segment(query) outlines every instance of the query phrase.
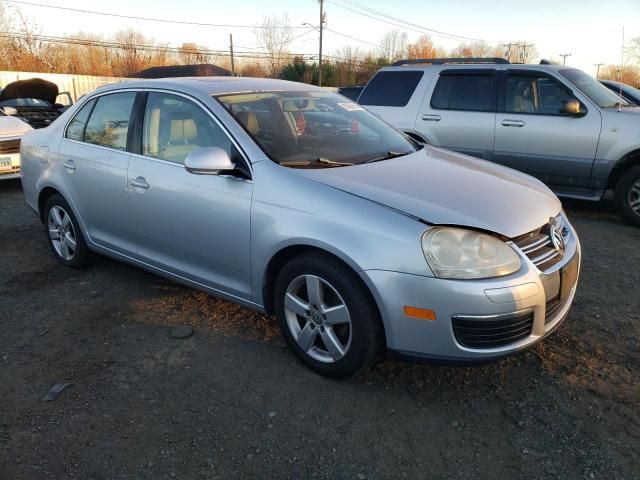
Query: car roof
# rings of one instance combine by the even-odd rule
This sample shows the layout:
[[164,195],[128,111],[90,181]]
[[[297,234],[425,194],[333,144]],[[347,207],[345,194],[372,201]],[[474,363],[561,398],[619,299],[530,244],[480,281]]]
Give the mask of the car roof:
[[312,85],[296,82],[282,80],[246,77],[212,76],[214,77],[187,77],[135,80],[112,84],[99,88],[100,92],[124,89],[137,89],[154,88],[176,90],[195,91],[207,95],[217,95],[231,93],[271,91],[326,91],[325,89]]
[[508,63],[454,63],[432,64],[409,64],[384,67],[380,70],[388,71],[407,70],[419,70],[426,71],[436,69],[471,69],[494,68],[517,69],[529,70],[552,71],[556,71],[564,69],[576,69],[568,66],[549,64],[530,64]]

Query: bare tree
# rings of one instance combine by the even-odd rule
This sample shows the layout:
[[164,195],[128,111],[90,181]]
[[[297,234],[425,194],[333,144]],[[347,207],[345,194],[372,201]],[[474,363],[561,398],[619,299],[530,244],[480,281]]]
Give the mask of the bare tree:
[[201,47],[193,43],[183,43],[179,50],[178,57],[181,63],[186,64],[201,64],[209,62],[209,55],[205,52],[207,47]]
[[113,75],[127,77],[145,68],[150,60],[150,56],[148,52],[144,47],[148,42],[141,33],[131,29],[116,32],[114,39],[121,46],[116,52],[113,64]]
[[628,56],[630,60],[637,64],[640,64],[640,37],[635,37],[629,41],[629,46],[625,48],[625,52]]
[[381,55],[390,62],[403,58],[406,58],[407,54],[407,34],[397,29],[395,29],[386,33],[382,38],[380,44]]
[[640,87],[640,67],[633,65],[607,65],[600,69],[599,79],[615,80],[635,87]]
[[267,71],[270,77],[278,77],[283,67],[288,61],[289,48],[294,36],[293,31],[287,14],[281,17],[274,16],[268,17],[264,17],[261,23],[254,28],[254,34],[258,44],[267,54]]

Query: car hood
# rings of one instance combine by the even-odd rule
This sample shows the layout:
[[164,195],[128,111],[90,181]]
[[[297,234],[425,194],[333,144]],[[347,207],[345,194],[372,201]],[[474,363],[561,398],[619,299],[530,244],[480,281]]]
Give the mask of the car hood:
[[427,146],[413,154],[389,160],[354,166],[317,169],[297,169],[300,174],[317,182],[378,203],[418,218],[432,224],[468,226],[493,232],[512,238],[536,229],[547,222],[561,211],[561,202],[542,182],[520,172],[485,161],[437,148]]
[[10,116],[0,116],[0,138],[10,136],[22,135],[28,131],[33,130],[31,126],[25,122],[17,118]]
[[56,84],[39,78],[15,81],[6,85],[0,93],[0,101],[4,100],[20,98],[35,98],[44,100],[54,105],[59,92],[58,88]]

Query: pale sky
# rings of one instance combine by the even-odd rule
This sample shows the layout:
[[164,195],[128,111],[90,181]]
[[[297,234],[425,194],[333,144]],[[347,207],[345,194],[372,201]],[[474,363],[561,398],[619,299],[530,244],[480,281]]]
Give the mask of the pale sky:
[[[491,44],[517,40],[525,40],[536,45],[541,58],[559,58],[560,53],[571,53],[566,65],[581,68],[594,76],[596,63],[620,63],[623,28],[626,40],[640,36],[640,0],[532,0],[454,0],[438,1],[396,0],[392,1],[370,0],[353,0],[360,4],[427,28],[462,36],[483,39]],[[265,16],[288,14],[292,26],[299,27],[306,22],[319,25],[319,8],[317,0],[138,0],[23,0],[29,2],[138,16],[233,25],[255,25]],[[4,5],[10,11],[17,8],[36,21],[43,35],[59,36],[80,31],[108,35],[122,29],[132,28],[157,41],[177,46],[185,42],[194,42],[212,49],[229,49],[229,33],[233,33],[236,51],[255,51],[257,44],[251,28],[189,26],[115,18],[63,11],[5,1]],[[323,51],[329,55],[345,45],[357,46],[366,50],[378,45],[384,33],[397,27],[358,14],[345,8],[358,9],[341,0],[325,0],[328,28],[355,37],[359,42],[326,30]],[[318,49],[318,33],[309,29],[300,29],[295,33],[302,36],[294,41],[291,50],[296,53],[316,54]],[[459,41],[431,35],[435,44],[449,49],[455,47]],[[421,36],[417,32],[405,30],[411,42]]]

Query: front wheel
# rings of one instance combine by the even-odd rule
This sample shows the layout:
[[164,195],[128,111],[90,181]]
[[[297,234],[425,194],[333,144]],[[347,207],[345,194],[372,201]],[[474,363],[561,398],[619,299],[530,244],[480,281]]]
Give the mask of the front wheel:
[[616,206],[619,212],[626,221],[632,225],[640,227],[640,165],[637,165],[626,172],[619,180],[616,185],[614,193]]
[[346,266],[337,260],[328,256],[313,253],[294,258],[279,272],[274,290],[274,303],[279,325],[287,344],[302,361],[317,373],[334,378],[340,378],[350,376],[360,369],[370,366],[380,357],[384,347],[384,337],[378,313],[369,293],[358,277]]

